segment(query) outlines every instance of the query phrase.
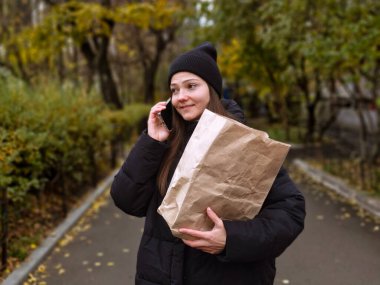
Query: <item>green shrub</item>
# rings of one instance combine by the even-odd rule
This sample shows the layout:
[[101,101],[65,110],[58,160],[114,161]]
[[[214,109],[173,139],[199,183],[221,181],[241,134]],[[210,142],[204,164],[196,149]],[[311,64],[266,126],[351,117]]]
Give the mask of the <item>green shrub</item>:
[[28,193],[42,190],[47,182],[58,176],[60,179],[65,178],[65,182],[84,184],[90,182],[98,167],[99,159],[104,159],[115,141],[128,141],[142,118],[146,117],[150,108],[144,105],[130,105],[119,111],[112,111],[102,102],[97,94],[86,94],[81,88],[70,86],[60,86],[54,83],[50,83],[40,87],[32,89],[16,80],[11,79],[0,82],[0,187],[7,189],[11,201],[18,202],[23,201]]

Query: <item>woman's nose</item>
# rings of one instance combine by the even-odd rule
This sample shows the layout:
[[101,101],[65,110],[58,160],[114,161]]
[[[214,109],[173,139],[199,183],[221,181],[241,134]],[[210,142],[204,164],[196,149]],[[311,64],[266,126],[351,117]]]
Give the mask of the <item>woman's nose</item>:
[[187,94],[186,90],[182,89],[180,91],[179,89],[178,100],[181,101],[186,101],[188,98],[188,92]]

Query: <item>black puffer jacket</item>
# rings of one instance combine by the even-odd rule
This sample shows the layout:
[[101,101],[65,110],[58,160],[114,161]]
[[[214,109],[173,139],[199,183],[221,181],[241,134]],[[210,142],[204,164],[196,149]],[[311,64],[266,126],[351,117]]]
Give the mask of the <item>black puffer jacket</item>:
[[[157,209],[161,203],[163,198],[156,187],[156,176],[163,156],[168,148],[168,144],[154,140],[143,132],[119,172],[115,177],[111,190],[111,194],[116,206],[128,214],[140,217],[146,217],[144,230],[138,254],[136,280],[136,285],[179,285],[184,284],[193,285],[232,284],[236,285],[261,284],[273,284],[275,273],[275,258],[281,254],[292,242],[302,230],[304,225],[305,210],[304,199],[283,168],[279,172],[260,212],[254,219],[247,221],[223,221],[227,234],[226,247],[222,254],[213,255],[188,247],[179,239],[174,237],[164,219],[157,213]],[[245,120],[241,110],[234,101],[228,100],[223,102],[227,110],[236,116],[240,121]],[[189,137],[194,129],[195,124],[188,124],[188,131]]]

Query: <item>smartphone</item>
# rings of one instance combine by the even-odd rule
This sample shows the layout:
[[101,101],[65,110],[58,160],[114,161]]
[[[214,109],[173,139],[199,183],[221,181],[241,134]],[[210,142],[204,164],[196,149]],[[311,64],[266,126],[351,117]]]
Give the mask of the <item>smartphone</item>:
[[172,128],[172,107],[171,98],[170,98],[167,100],[166,109],[161,111],[159,114],[161,121],[165,124],[166,128],[170,131]]

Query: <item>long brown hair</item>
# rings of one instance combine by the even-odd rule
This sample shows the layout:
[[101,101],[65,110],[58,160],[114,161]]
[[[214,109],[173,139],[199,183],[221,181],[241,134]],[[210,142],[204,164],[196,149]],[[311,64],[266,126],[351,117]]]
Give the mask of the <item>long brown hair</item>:
[[[174,160],[179,151],[185,142],[184,140],[185,136],[185,121],[179,113],[178,113],[173,106],[173,127],[168,139],[169,145],[169,149],[164,157],[159,170],[157,178],[157,184],[160,192],[163,196],[166,193],[168,185],[168,176]],[[222,104],[218,94],[216,92],[210,85],[208,85],[210,96],[210,100],[207,109],[215,113],[231,118],[234,117],[226,111]]]

